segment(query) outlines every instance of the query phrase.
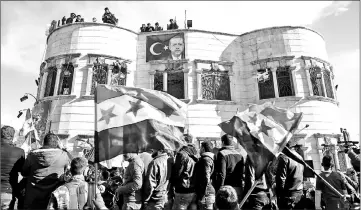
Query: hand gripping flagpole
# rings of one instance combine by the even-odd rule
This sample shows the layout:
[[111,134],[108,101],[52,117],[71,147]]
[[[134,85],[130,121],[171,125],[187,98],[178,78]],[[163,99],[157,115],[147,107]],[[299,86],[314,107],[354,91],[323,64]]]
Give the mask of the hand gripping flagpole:
[[253,184],[245,196],[242,200],[239,205],[239,209],[241,209],[241,208],[244,204],[254,189],[259,182],[259,180],[255,180],[254,184]]

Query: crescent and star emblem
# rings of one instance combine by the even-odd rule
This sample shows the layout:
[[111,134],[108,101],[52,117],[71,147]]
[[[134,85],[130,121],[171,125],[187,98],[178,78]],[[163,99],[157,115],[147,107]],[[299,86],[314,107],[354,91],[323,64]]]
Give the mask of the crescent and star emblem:
[[[151,54],[155,55],[159,55],[163,52],[158,53],[154,52],[154,47],[159,44],[163,44],[159,42],[156,42],[154,43],[150,46],[150,50]],[[164,50],[167,50],[168,48],[169,47],[165,45],[164,48]]]

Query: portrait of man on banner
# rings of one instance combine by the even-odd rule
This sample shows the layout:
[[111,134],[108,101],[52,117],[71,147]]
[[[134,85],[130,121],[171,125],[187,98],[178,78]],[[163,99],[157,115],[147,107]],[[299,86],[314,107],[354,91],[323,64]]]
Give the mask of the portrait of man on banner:
[[185,46],[184,33],[176,33],[172,34],[167,34],[159,35],[147,36],[146,45],[146,61],[148,62],[154,60],[180,60],[185,59]]

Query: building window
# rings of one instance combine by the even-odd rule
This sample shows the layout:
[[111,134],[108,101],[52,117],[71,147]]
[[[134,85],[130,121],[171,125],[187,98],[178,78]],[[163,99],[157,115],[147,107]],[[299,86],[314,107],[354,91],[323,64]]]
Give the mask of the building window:
[[269,68],[267,69],[261,69],[257,71],[258,83],[259,91],[259,95],[260,99],[262,99],[275,98],[275,94],[273,78],[272,73]]
[[94,95],[95,88],[95,84],[107,84],[107,80],[108,70],[107,64],[102,64],[94,63],[93,71],[92,82],[91,91],[91,95]]
[[182,71],[170,71],[172,72],[167,72],[167,93],[179,99],[184,99],[184,72]]
[[329,71],[323,71],[324,80],[325,84],[326,92],[327,97],[332,98],[334,98],[332,85],[331,80],[331,76]]
[[154,74],[154,90],[163,91],[163,73],[158,71]]
[[231,100],[230,87],[230,81],[229,76],[227,71],[224,71],[216,70],[212,68],[211,70],[204,70],[203,69],[201,82],[202,86],[202,99],[209,100],[225,100],[229,101]]
[[312,86],[313,94],[317,96],[325,96],[322,86],[322,76],[320,67],[316,66],[312,67],[311,67],[309,71],[310,73],[310,78]]
[[278,67],[276,72],[277,80],[278,85],[279,97],[291,96],[295,96],[294,91],[292,80],[292,76],[289,65],[284,67]]
[[58,93],[60,95],[70,95],[71,93],[73,77],[74,72],[74,68],[72,64],[65,64],[67,65],[63,65],[62,71],[61,71],[59,88]]
[[114,65],[114,68],[112,70],[111,81],[111,85],[115,85],[117,86],[121,85],[124,86],[126,85],[127,73],[127,65],[124,63],[120,64],[122,65]]
[[57,68],[55,67],[51,67],[49,68],[48,69],[48,75],[47,77],[45,90],[44,97],[52,96],[54,95],[54,91],[56,79],[57,73]]

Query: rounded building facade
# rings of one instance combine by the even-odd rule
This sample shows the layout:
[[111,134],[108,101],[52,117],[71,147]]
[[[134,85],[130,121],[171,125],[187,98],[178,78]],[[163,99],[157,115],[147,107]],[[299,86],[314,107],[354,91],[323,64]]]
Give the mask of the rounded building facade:
[[320,162],[324,153],[330,153],[334,155],[337,168],[344,170],[349,163],[344,154],[336,151],[337,141],[341,138],[338,121],[339,112],[337,98],[333,82],[333,70],[327,55],[324,38],[319,34],[309,28],[288,26],[261,29],[238,35],[189,29],[183,29],[138,33],[112,25],[96,23],[77,23],[56,28],[48,36],[45,62],[41,68],[41,83],[37,94],[41,103],[50,103],[48,122],[46,127],[63,138],[65,143],[76,152],[77,139],[92,138],[94,129],[94,116],[93,87],[95,82],[103,84],[132,86],[153,89],[167,92],[188,104],[188,117],[187,130],[200,142],[206,139],[214,141],[215,146],[220,147],[220,138],[223,134],[218,124],[231,118],[236,112],[245,110],[249,104],[261,104],[270,100],[277,106],[304,113],[303,119],[292,140],[296,140],[304,152],[304,160],[312,160],[316,172],[321,170]]

